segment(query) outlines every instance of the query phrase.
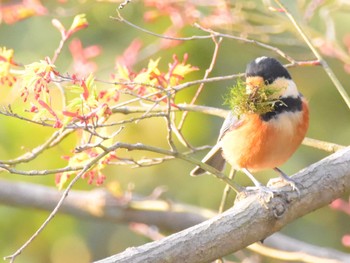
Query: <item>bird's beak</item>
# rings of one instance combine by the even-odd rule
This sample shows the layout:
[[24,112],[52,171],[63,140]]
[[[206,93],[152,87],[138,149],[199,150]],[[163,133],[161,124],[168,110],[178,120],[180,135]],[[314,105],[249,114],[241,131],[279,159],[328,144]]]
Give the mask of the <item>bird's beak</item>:
[[262,77],[258,76],[253,76],[255,77],[247,77],[246,80],[246,93],[249,94],[253,94],[257,92],[255,91],[264,85],[264,79]]

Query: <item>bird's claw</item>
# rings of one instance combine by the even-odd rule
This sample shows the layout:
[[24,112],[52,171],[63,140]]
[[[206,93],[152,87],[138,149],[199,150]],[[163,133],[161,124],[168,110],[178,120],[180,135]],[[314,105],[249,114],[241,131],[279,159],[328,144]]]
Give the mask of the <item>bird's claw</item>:
[[267,203],[269,203],[274,196],[275,194],[280,192],[280,190],[274,189],[261,185],[262,186],[256,186],[246,187],[243,194],[245,196],[247,196],[251,194],[257,194],[259,202],[267,209]]
[[290,187],[291,185],[292,190],[297,192],[298,196],[299,199],[301,194],[300,191],[300,190],[297,186],[297,182],[290,178],[287,180],[284,178],[271,178],[267,184],[268,188],[269,187],[273,186],[282,182],[287,183]]

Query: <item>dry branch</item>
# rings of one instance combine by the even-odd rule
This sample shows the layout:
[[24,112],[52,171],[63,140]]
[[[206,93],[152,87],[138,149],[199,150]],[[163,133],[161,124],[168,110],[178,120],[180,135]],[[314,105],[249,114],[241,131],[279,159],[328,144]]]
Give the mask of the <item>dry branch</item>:
[[[90,191],[70,191],[65,201],[60,208],[59,212],[86,219],[101,220],[116,223],[124,223],[137,222],[151,225],[155,225],[163,230],[174,232],[179,231],[199,223],[215,215],[215,213],[207,209],[204,209],[189,205],[178,203],[173,203],[161,200],[152,200],[140,197],[134,194],[130,200],[123,196],[117,197],[113,195],[105,189],[100,188]],[[62,196],[62,192],[56,188],[23,182],[14,182],[0,179],[0,203],[5,205],[28,208],[35,208],[48,211],[52,211]]]
[[[328,204],[350,190],[350,148],[346,148],[318,162],[299,172],[293,177],[300,185],[300,199],[296,192],[284,191],[276,195],[267,205],[267,210],[260,202],[257,194],[251,195],[237,203],[234,207],[219,215],[202,223],[157,241],[149,243],[139,247],[130,248],[121,253],[99,261],[99,263],[124,262],[156,262],[208,262],[242,249],[255,242],[264,239],[294,220],[302,216]],[[287,190],[288,186],[281,189]]]
[[[350,254],[345,253],[337,251],[333,249],[312,245],[312,244],[294,239],[279,233],[275,233],[264,241],[264,250],[259,247],[253,248],[254,245],[261,246],[263,245],[256,243],[248,247],[250,249],[260,254],[279,259],[280,260],[303,262],[331,263],[350,262]],[[272,249],[268,247],[274,247]]]

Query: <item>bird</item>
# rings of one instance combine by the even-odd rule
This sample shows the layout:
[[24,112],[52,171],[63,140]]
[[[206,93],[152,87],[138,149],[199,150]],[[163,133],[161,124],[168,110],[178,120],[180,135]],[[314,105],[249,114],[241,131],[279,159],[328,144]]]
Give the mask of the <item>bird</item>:
[[[309,125],[309,109],[308,102],[298,90],[296,85],[288,71],[279,61],[271,57],[262,56],[255,59],[247,65],[245,73],[245,89],[247,94],[250,94],[262,87],[272,87],[277,90],[274,95],[277,99],[271,110],[263,113],[253,112],[248,112],[239,116],[231,110],[222,125],[217,142],[203,159],[202,162],[222,172],[227,162],[236,170],[240,170],[246,174],[258,188],[263,185],[254,177],[253,173],[264,170],[271,169],[275,170],[281,177],[285,181],[292,186],[293,190],[299,191],[294,180],[285,174],[278,166],[282,165],[292,156],[304,139]],[[191,176],[197,176],[207,172],[197,165],[190,173]]]

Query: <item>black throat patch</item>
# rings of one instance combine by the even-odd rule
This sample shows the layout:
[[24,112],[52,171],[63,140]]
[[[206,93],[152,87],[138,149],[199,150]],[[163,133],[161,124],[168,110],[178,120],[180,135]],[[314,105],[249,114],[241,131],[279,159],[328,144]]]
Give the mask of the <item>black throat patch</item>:
[[297,112],[302,110],[302,101],[300,96],[296,97],[298,98],[292,97],[281,98],[280,101],[275,104],[274,109],[273,111],[260,115],[260,118],[264,121],[268,121],[278,116],[278,114],[282,113],[283,112]]

